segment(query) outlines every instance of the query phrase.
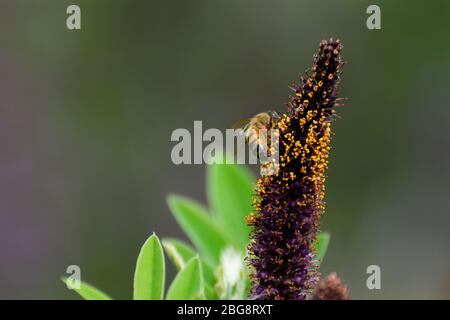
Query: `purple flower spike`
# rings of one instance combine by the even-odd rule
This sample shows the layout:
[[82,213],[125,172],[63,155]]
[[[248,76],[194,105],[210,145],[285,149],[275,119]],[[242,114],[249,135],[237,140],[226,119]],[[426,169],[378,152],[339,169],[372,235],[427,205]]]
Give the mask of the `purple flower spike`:
[[331,39],[320,43],[319,53],[314,56],[314,64],[306,79],[301,79],[300,85],[293,88],[295,94],[288,99],[288,110],[277,124],[278,134],[279,161],[266,164],[275,174],[263,176],[257,181],[254,203],[255,211],[248,216],[246,222],[253,227],[249,249],[249,262],[253,270],[251,296],[256,299],[280,300],[307,299],[316,285],[320,277],[313,247],[319,226],[319,219],[324,210],[324,187],[331,137],[331,123],[335,116],[335,109],[337,105],[337,88],[343,63],[341,57],[342,46],[338,40]]

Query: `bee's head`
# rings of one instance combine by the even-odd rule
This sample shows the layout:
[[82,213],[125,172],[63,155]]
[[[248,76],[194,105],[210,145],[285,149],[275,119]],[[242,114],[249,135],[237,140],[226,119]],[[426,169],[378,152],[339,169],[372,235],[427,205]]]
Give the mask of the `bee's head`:
[[278,118],[281,117],[281,113],[278,113],[280,112],[269,110],[271,111],[268,111],[269,116],[274,118]]

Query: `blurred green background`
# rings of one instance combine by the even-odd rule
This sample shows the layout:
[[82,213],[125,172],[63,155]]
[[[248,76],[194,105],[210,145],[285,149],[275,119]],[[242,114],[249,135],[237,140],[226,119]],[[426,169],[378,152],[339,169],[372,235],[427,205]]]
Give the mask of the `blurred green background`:
[[[287,86],[309,67],[321,39],[338,36],[344,44],[345,67],[340,94],[350,99],[338,112],[342,118],[333,125],[335,134],[327,187],[327,211],[323,218],[323,229],[333,233],[322,273],[336,271],[350,287],[352,297],[365,299],[396,298],[450,298],[450,150],[450,18],[450,1],[212,1],[0,0],[0,299],[71,299],[79,297],[65,288],[59,278],[72,263],[81,266],[82,278],[117,298],[131,299],[134,267],[140,246],[154,230],[158,235],[185,238],[169,212],[165,202],[167,193],[178,193],[206,202],[204,165],[174,166],[170,158],[172,131],[177,128],[193,129],[193,120],[202,120],[204,128],[227,128],[238,119],[269,109],[282,111],[289,92]],[[66,9],[69,4],[79,4],[82,12],[82,31],[66,30]],[[382,30],[371,31],[366,28],[366,9],[371,3],[381,6]],[[380,265],[382,290],[368,290],[366,286],[366,267],[373,264]]]

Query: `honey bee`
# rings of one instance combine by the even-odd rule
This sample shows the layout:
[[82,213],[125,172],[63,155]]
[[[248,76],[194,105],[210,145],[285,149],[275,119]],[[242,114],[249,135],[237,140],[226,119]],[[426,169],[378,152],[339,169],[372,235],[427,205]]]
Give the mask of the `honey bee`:
[[[270,135],[270,130],[275,128],[278,122],[281,118],[282,114],[276,111],[269,110],[265,112],[259,113],[252,117],[240,120],[232,127],[238,130],[242,130],[242,134],[245,134],[246,141],[252,151],[256,152],[258,148],[264,151],[266,150],[266,147],[270,147],[271,136]],[[261,130],[265,130],[264,134],[261,134]]]

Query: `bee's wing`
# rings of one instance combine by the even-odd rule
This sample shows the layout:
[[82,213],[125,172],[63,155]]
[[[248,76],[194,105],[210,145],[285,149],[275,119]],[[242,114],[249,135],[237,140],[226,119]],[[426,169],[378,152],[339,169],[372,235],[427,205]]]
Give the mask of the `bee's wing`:
[[245,143],[244,145],[240,144],[237,145],[236,149],[233,150],[233,156],[237,157],[244,156],[245,158],[246,151],[246,147],[248,144],[248,135],[247,137],[249,125],[252,119],[253,118],[244,118],[237,121],[232,125],[232,129],[236,130],[239,135],[241,135],[245,136]]
[[244,118],[237,121],[232,125],[232,129],[236,129],[234,130],[241,129],[246,130],[249,123],[250,123],[251,119],[252,118]]

